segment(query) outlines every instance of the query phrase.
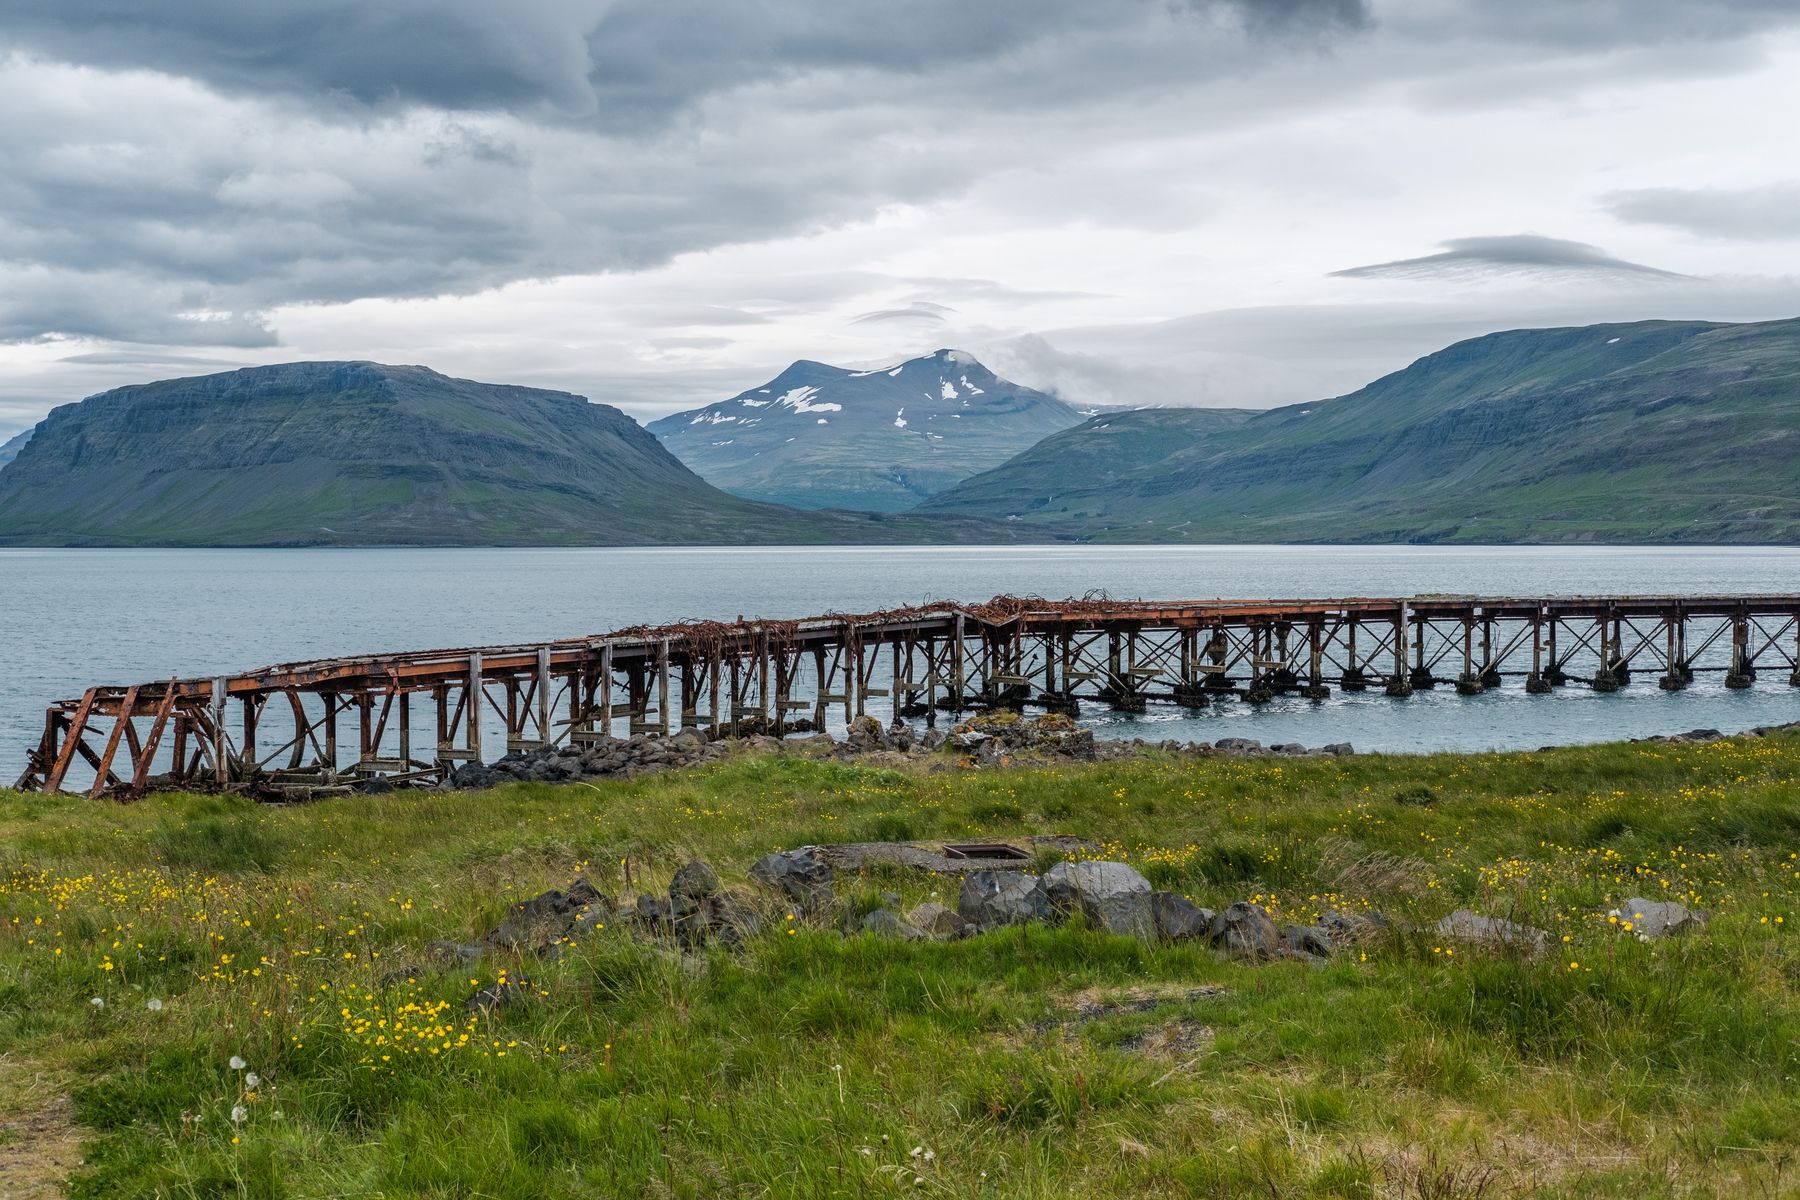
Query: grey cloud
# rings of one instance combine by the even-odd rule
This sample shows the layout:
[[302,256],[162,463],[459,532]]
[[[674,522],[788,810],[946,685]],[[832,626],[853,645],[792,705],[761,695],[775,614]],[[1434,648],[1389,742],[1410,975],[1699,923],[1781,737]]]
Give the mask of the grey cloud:
[[1097,298],[1104,294],[1077,290],[1017,288],[994,280],[973,278],[912,276],[900,278],[899,282],[928,293],[961,299],[1029,303]]
[[653,323],[659,326],[731,326],[764,325],[773,323],[773,318],[761,313],[719,305],[655,307],[633,314],[642,323]]
[[1698,5],[1686,0],[1519,0],[1498,3],[1473,0],[1465,3],[1387,6],[1381,14],[1385,23],[1422,34],[1586,52],[1677,42],[1701,44],[1739,39],[1765,31],[1800,25],[1800,11],[1788,0],[1714,0]]
[[278,338],[259,311],[219,311],[211,308],[202,289],[151,281],[127,271],[51,271],[39,268],[16,269],[0,264],[0,342],[29,342],[53,335],[172,345],[259,347],[277,345]]
[[1337,278],[1474,278],[1498,275],[1597,275],[1671,279],[1683,278],[1676,273],[1616,258],[1589,244],[1535,235],[1503,235],[1451,239],[1440,243],[1445,249],[1437,254],[1366,265],[1330,272]]
[[197,368],[232,369],[249,365],[245,361],[208,356],[164,353],[134,350],[88,352],[65,356],[57,360],[64,363],[105,366],[133,365],[193,367]]
[[702,350],[719,350],[734,344],[732,339],[718,336],[705,336],[667,336],[650,339],[649,346],[658,352],[678,352]]
[[904,307],[869,311],[852,318],[851,324],[871,324],[897,322],[916,322],[930,324],[942,324],[948,315],[956,311],[952,308],[928,301],[916,300]]
[[[44,271],[67,285],[0,296],[0,341],[71,335],[144,342],[253,346],[276,339],[264,314],[288,305],[470,293],[521,280],[652,268],[684,253],[830,229],[897,206],[970,195],[1007,196],[1017,211],[1178,230],[1210,214],[1206,196],[1159,191],[1163,160],[1150,156],[1143,186],[1127,173],[1018,181],[1051,143],[1078,153],[1146,136],[1239,129],[1274,111],[1318,108],[1323,98],[1391,82],[1396,70],[1435,77],[1488,58],[1486,42],[1457,57],[1434,53],[1448,23],[1482,38],[1586,49],[1672,37],[1678,21],[1673,0],[1522,6],[1516,24],[1491,16],[1484,0],[1446,0],[1423,10],[1346,0],[919,1],[902,6],[763,0],[304,0],[14,0],[1,5],[0,112],[0,273]],[[1690,22],[1699,38],[1741,38],[1784,20],[1779,5],[1738,2]],[[1305,70],[1336,48],[1380,41],[1380,53],[1340,74]]]
[[0,19],[0,30],[10,45],[58,59],[116,68],[143,68],[200,79],[217,88],[248,93],[293,92],[368,105],[397,100],[463,110],[543,104],[570,111],[593,110],[587,38],[611,6],[601,0],[378,0],[316,0],[245,3],[234,0],[164,0],[148,5],[132,0],[9,0]]
[[1158,322],[1059,329],[979,346],[977,351],[990,366],[1024,383],[1053,390],[1073,402],[1260,408],[1345,394],[1452,343],[1496,331],[1660,319],[1679,320],[1761,321],[1789,317],[1800,310],[1800,277],[1717,277],[1673,280],[1651,292],[1618,279],[1600,279],[1547,294],[1506,294],[1496,302],[1477,292],[1423,302],[1285,305],[1216,310]]
[[1003,62],[1042,42],[1073,37],[1108,38],[1173,12],[1258,37],[1322,36],[1363,28],[1370,21],[1365,0],[1133,0],[1101,6],[1082,0],[1040,0],[1028,5],[989,0],[918,0],[902,5],[806,4],[780,0],[514,0],[504,5],[485,0],[288,0],[167,0],[149,7],[132,0],[12,0],[0,15],[0,32],[11,45],[54,58],[111,67],[141,67],[196,78],[223,90],[260,95],[278,91],[334,103],[416,103],[456,110],[535,110],[588,119],[614,131],[659,122],[717,92],[778,82],[809,73],[939,74]]
[[1653,188],[1615,191],[1603,198],[1604,207],[1611,215],[1623,221],[1667,227],[1703,237],[1750,241],[1800,239],[1800,183],[1784,182],[1750,188],[1724,189]]

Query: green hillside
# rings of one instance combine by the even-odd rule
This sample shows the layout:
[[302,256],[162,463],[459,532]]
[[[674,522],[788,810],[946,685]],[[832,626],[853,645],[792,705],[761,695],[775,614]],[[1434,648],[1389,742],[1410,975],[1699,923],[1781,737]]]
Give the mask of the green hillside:
[[1129,541],[1549,542],[1553,541],[1794,543],[1800,540],[1800,320],[1751,324],[1660,322],[1504,332],[1458,343],[1345,397],[1256,413],[1178,409],[1102,415],[924,502],[920,512],[1000,515],[1060,536]]
[[[623,412],[570,394],[452,379],[423,367],[314,361],[120,388],[54,410],[0,474],[0,545],[460,545],[799,542],[874,542],[943,536],[940,522],[842,513],[802,513],[725,494],[700,480]],[[950,536],[994,536],[986,525],[957,525]]]

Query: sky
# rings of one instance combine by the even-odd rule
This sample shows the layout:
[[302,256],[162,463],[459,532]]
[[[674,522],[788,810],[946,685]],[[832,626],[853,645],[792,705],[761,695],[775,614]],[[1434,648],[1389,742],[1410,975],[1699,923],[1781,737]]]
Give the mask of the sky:
[[9,0],[0,7],[0,441],[58,405],[121,384],[306,358],[421,363],[453,375],[573,390],[647,420],[755,387],[797,357],[867,367],[956,346],[1010,377],[1080,403],[1263,406],[1339,395],[1454,340],[1504,328],[1658,318],[1752,320],[1800,316],[1800,5],[1790,0],[949,0],[258,0]]

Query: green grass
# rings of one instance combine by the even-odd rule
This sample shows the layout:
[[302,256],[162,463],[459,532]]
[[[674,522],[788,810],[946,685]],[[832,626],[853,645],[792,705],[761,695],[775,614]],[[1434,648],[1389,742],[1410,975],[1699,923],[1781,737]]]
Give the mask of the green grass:
[[[1800,739],[1615,747],[1511,755],[1202,761],[1162,757],[1062,769],[913,774],[795,757],[743,757],[700,771],[595,785],[517,786],[481,794],[380,796],[265,809],[215,797],[158,797],[127,808],[0,792],[0,1122],[43,1102],[14,1081],[52,1079],[72,1100],[87,1159],[68,1186],[74,1196],[1197,1196],[1201,1197],[1768,1196],[1792,1191],[1800,1142],[1800,951],[1795,947]],[[1289,921],[1334,908],[1381,910],[1403,929],[1392,941],[1319,965],[1236,965],[1195,946],[1151,946],[1075,927],[1020,929],[946,945],[882,942],[765,905],[763,931],[742,951],[681,956],[609,927],[553,957],[495,958],[470,969],[431,966],[426,942],[477,937],[514,901],[583,873],[611,893],[659,888],[688,857],[708,858],[732,884],[769,848],[870,837],[956,838],[1032,832],[1085,835],[1205,905],[1255,897]],[[1553,952],[1537,957],[1445,944],[1428,932],[1438,916],[1462,905],[1550,930]],[[1701,936],[1645,945],[1608,923],[1607,909],[1631,894],[1683,899],[1715,914]],[[847,911],[864,911],[883,890],[953,901],[954,882],[891,869],[839,882]],[[531,980],[532,1002],[471,1020],[462,1001],[502,973]],[[1170,992],[1158,1009],[1074,1021],[1075,1000]],[[1175,1051],[1147,1049],[1163,1029],[1201,1031]]]

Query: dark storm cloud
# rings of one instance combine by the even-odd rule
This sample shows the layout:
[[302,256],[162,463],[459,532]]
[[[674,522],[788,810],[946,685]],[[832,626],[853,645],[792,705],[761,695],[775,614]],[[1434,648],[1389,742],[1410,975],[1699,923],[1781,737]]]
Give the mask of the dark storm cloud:
[[1702,43],[1735,39],[1800,22],[1800,14],[1791,0],[1710,0],[1702,5],[1686,0],[1511,0],[1502,3],[1473,0],[1467,3],[1437,4],[1395,8],[1389,19],[1394,23],[1417,28],[1433,28],[1485,41],[1538,45],[1576,51],[1604,50],[1669,42]]
[[1800,183],[1787,182],[1740,189],[1655,188],[1617,191],[1606,196],[1603,203],[1610,214],[1623,221],[1660,226],[1710,238],[1749,241],[1800,239]]
[[[1495,44],[1531,43],[1530,59],[1692,38],[1729,41],[1792,18],[1791,5],[1740,0],[1693,9],[1667,0],[1498,4],[1469,0],[1375,9],[1365,0],[1060,0],[922,0],[884,4],[758,0],[177,0],[9,0],[0,6],[0,341],[67,335],[174,345],[264,346],[276,338],[265,314],[284,305],[462,294],[526,279],[651,268],[687,252],[817,232],[900,206],[959,197],[1013,167],[1129,139],[1241,128],[1268,111],[1318,108],[1401,77],[1455,73],[1437,49],[1452,30],[1479,63]],[[1100,226],[1168,206],[1168,228],[1205,218],[1206,196],[1163,195],[1161,161],[1147,158],[1142,184],[1061,178],[1015,195],[1021,212],[1071,212]],[[1370,61],[1339,73],[1303,69],[1353,45],[1371,47]],[[1220,80],[1230,83],[1230,103],[1201,103]],[[1605,74],[1584,60],[1581,79]]]
[[0,11],[0,29],[11,46],[60,60],[117,68],[143,68],[196,79],[225,90],[256,93],[291,92],[367,104],[398,100],[454,108],[489,108],[541,103],[572,111],[592,108],[587,39],[609,6],[589,0],[261,0],[156,0],[10,0]]
[[[932,0],[906,5],[538,0],[503,7],[481,0],[233,4],[222,0],[173,0],[151,7],[117,0],[23,0],[0,7],[0,44],[28,54],[0,60],[0,281],[11,271],[43,272],[0,300],[0,341],[66,335],[172,344],[260,345],[274,338],[262,314],[281,305],[469,293],[524,279],[651,268],[685,252],[829,228],[895,206],[948,196],[1031,147],[986,145],[983,125],[1004,110],[1040,126],[1108,95],[1228,69],[1268,30],[1327,32],[1356,25],[1362,10],[1347,0],[1290,0],[1279,17],[1251,16],[1261,0],[1212,0],[1175,9],[1163,0],[1104,6],[1061,0],[1028,6]],[[116,278],[105,291],[71,283],[100,272]]]
[[1254,35],[1325,34],[1364,27],[1369,21],[1365,0],[1135,0],[1102,6],[1083,0],[1036,0],[1032,4],[931,0],[894,4],[796,3],[791,0],[468,0],[178,0],[12,0],[0,14],[0,30],[12,46],[65,61],[154,70],[197,79],[220,89],[260,95],[281,92],[366,105],[414,102],[452,110],[547,109],[569,116],[589,115],[613,130],[664,118],[704,96],[750,84],[771,84],[815,71],[935,74],[1009,58],[1034,43],[1126,31],[1165,10],[1233,24]]
[[1542,275],[1631,276],[1669,280],[1683,278],[1675,273],[1613,257],[1594,246],[1584,243],[1535,235],[1505,235],[1451,239],[1441,243],[1445,250],[1437,254],[1360,266],[1330,273],[1337,278],[1471,278],[1500,275]]

